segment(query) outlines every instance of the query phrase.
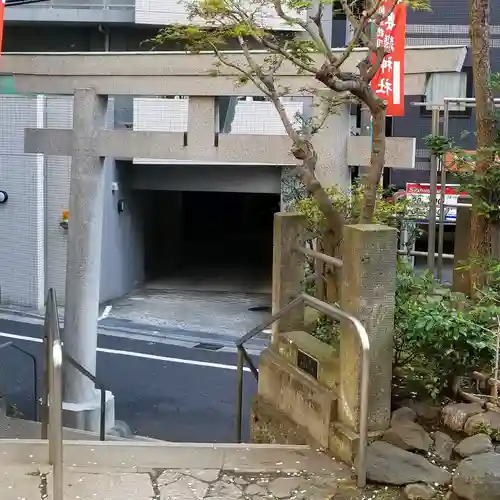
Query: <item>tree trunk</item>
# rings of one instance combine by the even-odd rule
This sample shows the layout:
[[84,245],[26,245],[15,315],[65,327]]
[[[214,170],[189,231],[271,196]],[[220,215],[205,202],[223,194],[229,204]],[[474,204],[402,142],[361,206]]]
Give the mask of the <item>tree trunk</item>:
[[369,173],[363,178],[363,202],[359,219],[359,223],[372,223],[374,212],[376,207],[377,193],[385,163],[386,137],[386,116],[385,107],[381,106],[371,106],[370,109],[372,116],[372,146]]
[[325,217],[327,226],[324,230],[324,234],[328,235],[328,238],[332,247],[338,246],[341,240],[344,222],[342,214],[335,209],[327,193],[313,173],[315,165],[307,164],[315,160],[311,160],[304,161],[304,164],[296,167],[297,174],[317,204],[319,208]]
[[[496,125],[494,116],[495,108],[490,82],[491,74],[489,40],[489,22],[490,0],[469,0],[470,35],[471,41],[472,65],[474,81],[474,91],[476,99],[476,123],[477,135],[476,158],[476,173],[480,175],[489,169],[494,158],[492,152],[488,148],[492,147],[495,140]],[[471,231],[469,251],[471,267],[471,295],[485,283],[484,260],[491,257],[491,230],[490,225],[486,219],[478,213],[477,207],[480,200],[472,199]]]

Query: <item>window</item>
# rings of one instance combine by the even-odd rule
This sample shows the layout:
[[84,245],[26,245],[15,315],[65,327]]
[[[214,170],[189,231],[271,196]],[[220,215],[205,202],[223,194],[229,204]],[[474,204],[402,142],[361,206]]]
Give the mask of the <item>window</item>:
[[[346,20],[346,16],[340,0],[334,0],[332,4],[332,20]],[[365,7],[365,0],[355,0],[352,2],[350,2],[350,7],[354,15],[359,19],[361,16]]]
[[[442,73],[432,73],[428,79],[426,87],[426,93],[424,98],[428,105],[424,108],[428,112],[432,110],[432,105],[444,105],[444,98],[449,97],[465,98],[471,95],[471,80],[468,70],[460,73],[456,72]],[[467,109],[463,104],[457,103],[451,103],[449,108],[452,113],[468,114]]]

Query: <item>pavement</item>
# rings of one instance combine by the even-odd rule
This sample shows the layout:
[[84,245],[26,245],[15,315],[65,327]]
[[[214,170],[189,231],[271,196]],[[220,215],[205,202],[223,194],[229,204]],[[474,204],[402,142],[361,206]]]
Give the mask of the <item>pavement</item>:
[[[214,340],[213,335],[204,337],[210,345],[199,345],[200,333],[168,329],[160,335],[151,333],[142,325],[132,324],[127,325],[138,329],[134,334],[112,325],[110,332],[103,328],[99,330],[97,362],[97,377],[116,397],[116,419],[125,421],[135,434],[168,441],[191,442],[232,442],[235,438],[236,387],[236,356],[234,348],[234,339],[223,335]],[[16,351],[5,348],[0,350],[0,393],[27,418],[33,419],[33,370],[29,359]],[[12,341],[35,356],[38,362],[38,374],[40,383],[42,364],[42,318],[31,314],[4,311],[0,316],[0,341]],[[244,439],[249,436],[250,401],[256,390],[256,381],[247,370],[244,377]],[[263,339],[253,344],[254,363],[258,364],[257,355],[268,342]],[[216,339],[220,344],[213,344]]]
[[[144,446],[110,443],[67,443],[65,447],[64,500],[152,500],[253,500],[268,499],[323,500],[333,498],[340,500],[369,498],[363,495],[351,496],[355,491],[351,469],[327,456],[305,447],[263,445],[217,446],[210,447],[197,445],[149,445]],[[51,468],[46,465],[46,443],[40,442],[27,443],[10,441],[0,444],[1,458],[0,488],[3,500],[52,500],[53,478]]]

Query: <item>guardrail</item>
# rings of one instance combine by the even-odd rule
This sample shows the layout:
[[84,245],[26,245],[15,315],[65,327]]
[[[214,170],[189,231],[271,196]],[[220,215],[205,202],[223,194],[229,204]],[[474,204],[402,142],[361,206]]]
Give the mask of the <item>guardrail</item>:
[[[335,320],[346,320],[353,324],[360,344],[362,357],[361,366],[360,411],[360,433],[356,465],[357,483],[359,487],[364,487],[366,483],[366,452],[368,436],[369,356],[370,345],[366,330],[358,319],[335,306],[326,303],[307,294],[302,293],[279,311],[271,316],[268,320],[260,324],[236,341],[236,346],[238,354],[237,371],[237,393],[236,428],[237,442],[241,442],[242,438],[243,377],[245,361],[256,379],[258,379],[258,370],[245,349],[244,344],[274,323],[297,306],[304,304],[326,315]],[[329,257],[322,253],[320,258]],[[309,256],[311,251],[308,250]]]

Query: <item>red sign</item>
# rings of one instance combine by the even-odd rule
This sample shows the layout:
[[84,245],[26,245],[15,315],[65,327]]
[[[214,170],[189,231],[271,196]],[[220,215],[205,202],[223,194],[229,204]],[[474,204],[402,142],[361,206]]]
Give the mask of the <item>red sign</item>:
[[[376,41],[377,47],[384,47],[386,54],[377,73],[371,82],[372,89],[376,92],[378,96],[387,102],[387,116],[404,116],[404,68],[406,21],[406,6],[402,0],[384,0],[379,8],[379,12],[382,17],[380,22],[376,24]],[[397,2],[395,8],[393,2]],[[375,54],[371,59],[374,60]]]
[[[445,205],[444,217],[447,222],[455,222],[456,220],[457,209],[455,205],[458,203],[458,198],[468,196],[468,193],[460,190],[460,186],[452,184],[453,185],[446,185],[444,191],[444,201]],[[411,199],[412,199],[427,212],[427,208],[430,202],[430,184],[426,183],[407,183],[406,188],[406,196]],[[436,198],[437,206],[438,208],[440,203],[441,191],[441,185],[437,183],[436,192]],[[439,207],[435,216],[439,217]],[[424,218],[428,218],[427,214]]]
[[4,24],[5,4],[6,0],[0,0],[0,55],[2,51],[3,32],[4,28]]

